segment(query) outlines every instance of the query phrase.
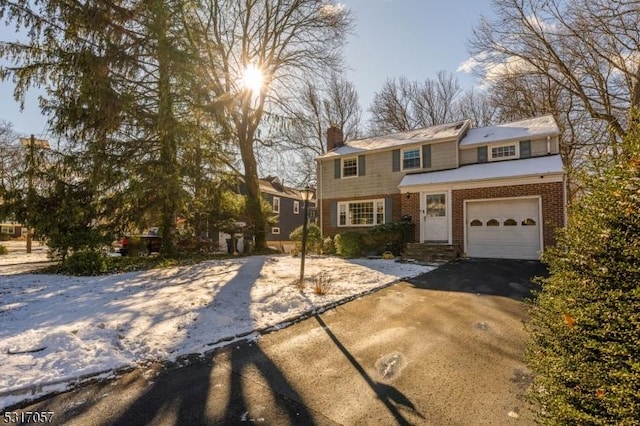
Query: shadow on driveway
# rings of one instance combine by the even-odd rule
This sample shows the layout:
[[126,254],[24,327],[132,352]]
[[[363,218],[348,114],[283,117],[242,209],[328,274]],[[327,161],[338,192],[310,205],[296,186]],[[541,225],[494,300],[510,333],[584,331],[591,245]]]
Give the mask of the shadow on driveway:
[[541,262],[535,261],[500,259],[460,259],[448,263],[435,270],[416,277],[407,281],[417,287],[427,289],[445,291],[473,293],[506,297],[517,300],[521,300],[532,297],[532,291],[539,290],[540,286],[532,282],[534,276],[548,276],[548,270]]

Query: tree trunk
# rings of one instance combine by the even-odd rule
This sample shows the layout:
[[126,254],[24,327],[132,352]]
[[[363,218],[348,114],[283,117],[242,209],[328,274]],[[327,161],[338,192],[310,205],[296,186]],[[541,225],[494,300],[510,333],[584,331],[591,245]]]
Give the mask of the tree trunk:
[[253,226],[253,231],[255,239],[255,248],[259,250],[262,249],[267,249],[266,234],[266,222],[265,213],[262,209],[261,197],[259,185],[256,160],[252,146],[252,138],[247,141],[246,137],[239,140],[240,151],[245,171],[245,182],[247,190],[247,213],[250,222]]
[[158,189],[161,193],[161,235],[162,241],[161,252],[163,256],[171,256],[175,254],[175,244],[177,201],[179,194],[178,186],[177,157],[177,145],[175,137],[175,130],[172,106],[170,79],[170,44],[167,38],[168,26],[168,16],[165,4],[160,0],[156,2],[156,25],[158,45],[157,57],[158,65],[158,133],[161,146],[160,154],[161,184]]

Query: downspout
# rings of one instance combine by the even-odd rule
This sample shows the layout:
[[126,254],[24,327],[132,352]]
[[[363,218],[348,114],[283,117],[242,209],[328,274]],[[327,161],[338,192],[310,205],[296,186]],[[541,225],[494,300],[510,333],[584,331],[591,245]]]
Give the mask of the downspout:
[[551,141],[550,143],[551,136],[547,136],[547,154],[548,156],[551,152]]

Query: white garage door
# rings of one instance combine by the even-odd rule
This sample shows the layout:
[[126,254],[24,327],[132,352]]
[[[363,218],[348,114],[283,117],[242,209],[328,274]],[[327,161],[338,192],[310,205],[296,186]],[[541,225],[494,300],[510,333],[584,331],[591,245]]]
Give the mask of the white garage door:
[[539,200],[540,199],[516,199],[466,202],[466,233],[467,243],[466,254],[471,257],[525,259],[538,259],[541,247],[540,235]]

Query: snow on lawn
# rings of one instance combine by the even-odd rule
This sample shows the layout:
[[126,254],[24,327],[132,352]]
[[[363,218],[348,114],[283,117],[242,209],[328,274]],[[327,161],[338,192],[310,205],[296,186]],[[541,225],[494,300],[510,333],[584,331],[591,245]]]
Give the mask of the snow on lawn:
[[0,409],[51,390],[51,385],[59,384],[58,390],[65,389],[66,383],[89,375],[134,365],[146,360],[175,360],[179,355],[206,352],[226,338],[233,337],[279,324],[309,311],[433,269],[433,267],[398,263],[388,260],[346,260],[328,257],[307,257],[305,269],[307,279],[322,272],[331,280],[332,286],[328,295],[315,295],[308,280],[302,295],[292,284],[299,275],[300,259],[287,256],[255,256],[246,258],[207,261],[196,265],[127,273],[98,277],[77,277],[50,275],[0,275]]

